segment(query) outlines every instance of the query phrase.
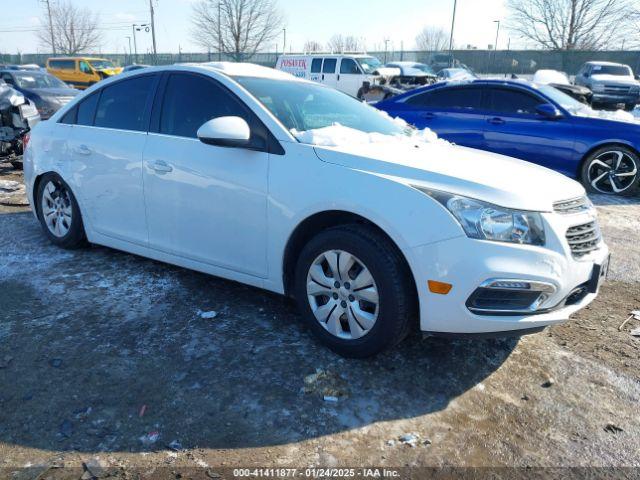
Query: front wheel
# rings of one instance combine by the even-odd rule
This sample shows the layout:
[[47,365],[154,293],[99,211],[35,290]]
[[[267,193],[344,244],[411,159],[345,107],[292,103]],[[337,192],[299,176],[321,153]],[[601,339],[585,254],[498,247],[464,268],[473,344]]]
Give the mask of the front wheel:
[[415,290],[405,263],[396,247],[384,236],[372,227],[361,225],[348,225],[330,229],[316,236],[303,248],[297,264],[295,279],[295,294],[301,312],[311,329],[321,342],[337,353],[345,357],[362,358],[374,355],[395,345],[405,338],[415,317],[416,305]]
[[582,182],[588,192],[627,196],[635,194],[638,189],[638,169],[640,165],[640,159],[636,153],[623,146],[611,146],[598,149],[586,158],[583,164],[581,175]]
[[86,242],[86,238],[80,211],[76,200],[70,188],[59,175],[52,173],[44,175],[39,183],[36,200],[37,200],[38,214],[42,228],[51,242],[63,248],[74,249],[84,246]]

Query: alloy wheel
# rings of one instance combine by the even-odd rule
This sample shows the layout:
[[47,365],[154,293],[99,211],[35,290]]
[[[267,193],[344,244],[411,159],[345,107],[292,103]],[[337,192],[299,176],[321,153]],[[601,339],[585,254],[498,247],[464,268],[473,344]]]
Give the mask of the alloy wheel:
[[638,167],[634,158],[624,151],[614,150],[604,152],[591,161],[588,168],[588,182],[598,192],[609,194],[620,194],[633,186],[637,177]]
[[362,261],[353,255],[343,250],[331,250],[320,254],[311,265],[307,277],[307,296],[312,311],[317,321],[331,334],[341,339],[352,340],[363,337],[369,333],[375,324],[379,314],[379,297],[378,288],[372,274]]
[[68,234],[72,224],[73,213],[70,195],[66,187],[58,182],[50,181],[44,186],[41,203],[41,211],[49,232],[57,238],[61,238]]

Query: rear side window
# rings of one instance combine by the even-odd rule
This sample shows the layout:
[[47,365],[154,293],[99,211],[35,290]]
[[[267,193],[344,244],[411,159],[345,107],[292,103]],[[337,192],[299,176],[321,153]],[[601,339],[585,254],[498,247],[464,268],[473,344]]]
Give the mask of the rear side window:
[[323,69],[323,73],[329,74],[333,74],[336,72],[337,60],[337,59],[333,58],[335,59],[326,59],[324,60]]
[[342,74],[358,74],[361,72],[360,71],[355,61],[351,59],[342,59],[341,61],[340,72]]
[[239,100],[216,82],[197,75],[181,74],[174,74],[169,77],[164,94],[159,129],[160,133],[184,137],[197,138],[197,130],[206,122],[211,119],[225,116],[238,116],[245,119],[251,126],[253,120]]
[[147,75],[122,81],[103,89],[96,113],[94,125],[101,127],[137,131],[146,131],[146,125],[144,125],[145,109],[149,95],[151,94],[155,76]]
[[311,69],[311,73],[321,73],[322,67],[322,59],[320,58],[316,58],[312,60]]
[[100,92],[95,92],[81,102],[77,108],[78,111],[77,115],[77,119],[76,123],[79,125],[92,126],[94,120],[96,108],[98,101]]
[[498,88],[491,89],[490,102],[492,111],[506,114],[525,115],[535,114],[536,107],[541,104],[546,102],[532,95],[522,91],[512,89]]
[[482,109],[482,92],[481,88],[465,87],[457,88],[444,88],[428,91],[412,97],[407,100],[407,104],[421,107],[449,109],[472,111]]
[[49,67],[53,69],[74,70],[75,70],[75,60],[53,60],[49,62]]

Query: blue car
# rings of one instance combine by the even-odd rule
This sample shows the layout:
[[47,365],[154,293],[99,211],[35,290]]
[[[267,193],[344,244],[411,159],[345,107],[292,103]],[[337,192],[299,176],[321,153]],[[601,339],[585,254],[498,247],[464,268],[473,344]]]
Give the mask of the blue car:
[[632,195],[638,191],[640,159],[640,123],[602,118],[598,115],[617,115],[596,112],[551,86],[522,81],[476,80],[462,83],[441,83],[411,91],[376,104],[376,107],[421,129],[429,128],[445,139],[457,144],[523,159],[549,168],[581,181],[588,191],[619,195]]

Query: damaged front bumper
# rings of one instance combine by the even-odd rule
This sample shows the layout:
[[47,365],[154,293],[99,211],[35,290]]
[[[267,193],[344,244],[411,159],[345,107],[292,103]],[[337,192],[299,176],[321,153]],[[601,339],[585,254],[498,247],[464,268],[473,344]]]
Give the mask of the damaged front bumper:
[[6,84],[0,84],[0,160],[4,160],[8,159],[12,162],[18,162],[23,152],[23,145],[24,137],[40,120],[40,116],[34,104],[20,93]]

